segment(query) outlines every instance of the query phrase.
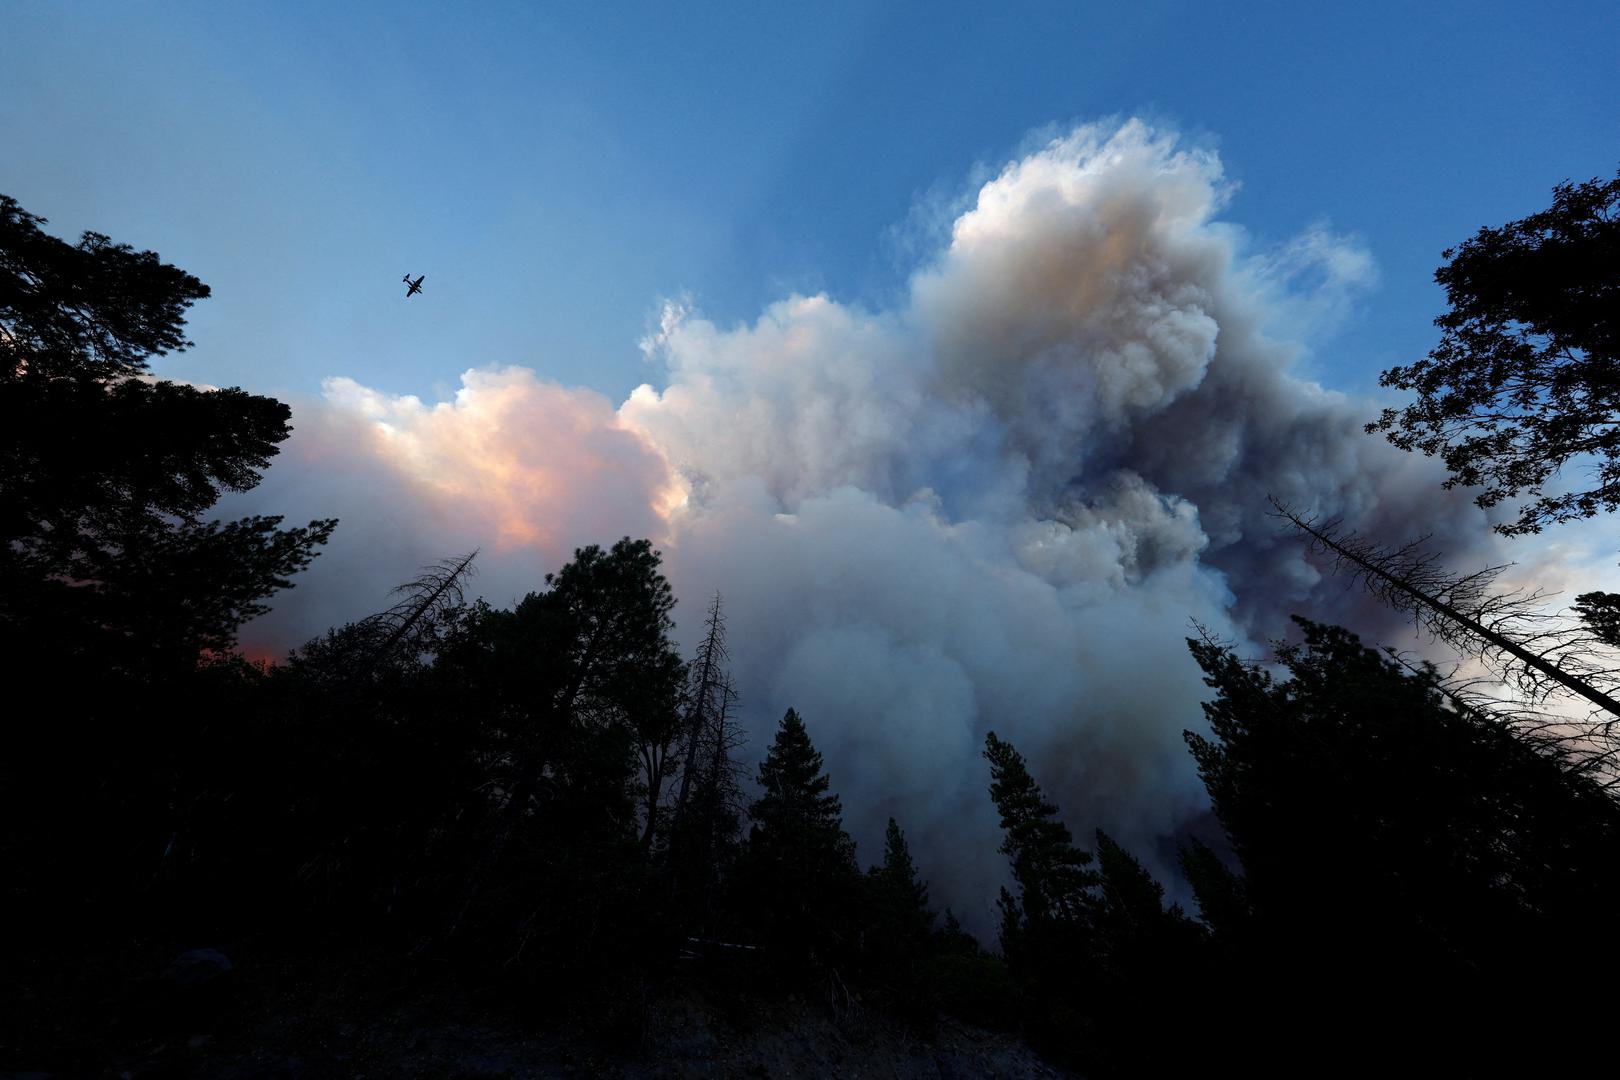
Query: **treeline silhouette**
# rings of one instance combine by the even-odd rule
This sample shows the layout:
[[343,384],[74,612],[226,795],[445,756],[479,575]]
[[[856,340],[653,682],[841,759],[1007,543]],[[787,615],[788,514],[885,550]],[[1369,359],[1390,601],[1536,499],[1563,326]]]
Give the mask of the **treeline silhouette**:
[[862,871],[808,718],[788,707],[768,747],[748,747],[738,724],[722,597],[709,598],[701,647],[683,658],[671,641],[673,596],[648,540],[585,547],[509,610],[466,599],[472,553],[429,568],[378,615],[332,630],[273,666],[234,653],[235,631],[316,554],[336,522],[287,528],[274,516],[222,523],[205,516],[223,492],[251,488],[288,433],[286,406],[239,390],[204,390],[146,378],[150,357],[184,347],[183,314],[208,289],[176,268],[93,233],[70,246],[7,198],[0,201],[0,512],[0,640],[12,696],[0,780],[5,949],[0,1021],[6,1064],[91,1072],[146,1032],[165,1030],[193,972],[258,959],[331,957],[407,984],[451,978],[519,1002],[541,1022],[584,1017],[602,1034],[638,1031],[649,995],[678,982],[730,997],[799,995],[843,1018],[880,1016],[924,1034],[941,1014],[1023,1035],[1053,1060],[1102,1076],[1216,1069],[1322,1074],[1370,1065],[1480,1073],[1601,1058],[1605,923],[1620,884],[1620,810],[1598,774],[1448,693],[1437,673],[1365,647],[1349,631],[1299,620],[1300,639],[1260,665],[1209,639],[1188,642],[1210,689],[1205,732],[1186,735],[1229,847],[1186,842],[1180,864],[1197,910],[1183,911],[1131,853],[1098,829],[1083,849],[1037,781],[1044,768],[992,733],[985,742],[987,793],[1000,817],[1008,873],[997,940],[985,947],[933,904],[900,822],[890,820],[880,861]]

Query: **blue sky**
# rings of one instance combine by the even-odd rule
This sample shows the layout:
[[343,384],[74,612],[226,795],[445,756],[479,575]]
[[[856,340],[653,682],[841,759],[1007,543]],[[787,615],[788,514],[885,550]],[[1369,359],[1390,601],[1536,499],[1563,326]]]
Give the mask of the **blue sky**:
[[[1217,146],[1240,191],[1225,216],[1266,246],[1322,220],[1360,239],[1378,263],[1381,278],[1337,337],[1318,346],[1311,369],[1333,385],[1367,390],[1381,368],[1425,351],[1442,298],[1430,279],[1442,249],[1474,231],[1545,206],[1554,181],[1611,173],[1620,154],[1620,23],[1612,3],[1311,5],[1294,3],[881,4],[769,4],[9,4],[0,87],[0,187],[69,236],[89,227],[158,252],[210,283],[216,295],[193,312],[194,352],[162,362],[161,373],[279,393],[311,393],[325,375],[346,374],[385,391],[440,396],[467,366],[514,362],[618,398],[653,373],[636,348],[661,297],[687,294],[720,323],[752,318],[764,303],[796,289],[884,307],[916,264],[915,205],[960,195],[983,166],[996,167],[1045,126],[1137,113]],[[426,273],[425,295],[404,304],[399,276]]]

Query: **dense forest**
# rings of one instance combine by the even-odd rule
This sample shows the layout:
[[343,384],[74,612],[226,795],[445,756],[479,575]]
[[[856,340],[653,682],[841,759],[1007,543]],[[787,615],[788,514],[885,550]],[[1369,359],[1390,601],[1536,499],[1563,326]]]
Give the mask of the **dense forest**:
[[[372,982],[475,995],[537,1025],[573,1024],[610,1043],[643,1040],[649,1000],[696,992],[720,1001],[807,1000],[842,1024],[878,1017],[926,1039],[944,1017],[1023,1038],[1053,1064],[1104,1077],[1215,1069],[1300,1073],[1431,1067],[1461,1074],[1563,1070],[1606,1057],[1610,989],[1600,929],[1620,886],[1620,823],[1609,734],[1619,719],[1600,650],[1620,644],[1620,596],[1587,592],[1556,640],[1480,574],[1449,571],[1413,548],[1384,548],[1282,507],[1282,521],[1390,602],[1505,677],[1518,696],[1484,695],[1430,666],[1301,617],[1294,637],[1261,660],[1206,636],[1187,642],[1210,691],[1185,738],[1226,840],[1181,847],[1186,911],[1131,853],[1100,829],[1077,837],[1040,785],[1045,764],[991,733],[983,747],[985,792],[1000,817],[1007,873],[996,940],[978,941],[932,899],[901,822],[890,820],[882,853],[863,869],[815,740],[818,717],[785,710],[768,747],[743,742],[728,663],[725,597],[684,597],[706,631],[691,657],[672,644],[674,598],[652,543],[628,537],[582,548],[509,609],[470,598],[477,553],[455,554],[400,587],[387,608],[308,642],[281,663],[254,664],[235,651],[237,635],[315,556],[338,522],[211,517],[221,495],[254,486],[290,432],[287,406],[237,389],[204,389],[152,378],[150,359],[185,347],[184,314],[208,287],[157,257],[92,233],[70,245],[9,198],[0,200],[0,643],[13,699],[0,771],[0,865],[4,865],[0,1066],[92,1075],[148,1054],[148,1075],[187,1074],[187,1038],[242,1023],[269,983],[364,971]],[[1560,186],[1546,212],[1478,235],[1445,255],[1443,339],[1428,359],[1384,376],[1415,399],[1370,424],[1403,448],[1435,455],[1488,506],[1527,496],[1509,535],[1619,506],[1620,180]],[[1590,465],[1590,491],[1553,485]],[[1559,694],[1595,711],[1555,711]]]

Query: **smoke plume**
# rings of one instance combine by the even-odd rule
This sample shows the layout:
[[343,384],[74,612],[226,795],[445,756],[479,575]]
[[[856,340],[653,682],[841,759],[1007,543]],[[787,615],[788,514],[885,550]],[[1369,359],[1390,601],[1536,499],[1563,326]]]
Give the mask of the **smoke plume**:
[[787,296],[749,325],[721,327],[674,303],[643,347],[665,375],[619,404],[516,367],[469,369],[454,400],[430,406],[332,378],[321,400],[294,404],[297,433],[250,503],[294,517],[340,516],[331,548],[248,637],[279,648],[380,607],[387,588],[443,554],[483,547],[478,590],[501,605],[536,587],[579,544],[650,535],[665,553],[685,643],[696,641],[704,598],[722,592],[753,756],[761,755],[784,708],[804,714],[867,859],[876,858],[886,817],[899,819],[937,893],[981,928],[1003,871],[981,750],[987,729],[1015,742],[1082,841],[1100,824],[1166,874],[1165,841],[1205,812],[1206,802],[1181,739],[1207,693],[1183,643],[1192,619],[1241,644],[1277,636],[1294,610],[1332,619],[1353,602],[1268,515],[1268,493],[1378,536],[1437,530],[1448,554],[1462,560],[1485,544],[1489,523],[1462,497],[1444,496],[1432,467],[1361,433],[1373,409],[1290,373],[1303,347],[1285,332],[1332,321],[1372,275],[1367,254],[1320,228],[1273,252],[1248,252],[1242,231],[1217,219],[1232,193],[1216,156],[1134,121],[1115,128],[1083,126],[1012,162],[981,187],[893,310],[864,310],[825,296]]

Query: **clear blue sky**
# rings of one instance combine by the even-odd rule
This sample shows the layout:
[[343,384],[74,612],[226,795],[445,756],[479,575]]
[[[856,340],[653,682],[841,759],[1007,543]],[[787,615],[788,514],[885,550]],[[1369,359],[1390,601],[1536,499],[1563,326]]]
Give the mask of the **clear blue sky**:
[[[1331,383],[1365,389],[1383,366],[1424,352],[1441,299],[1430,278],[1442,247],[1546,204],[1553,182],[1613,173],[1620,156],[1620,14],[1613,2],[1532,4],[1167,2],[958,4],[815,3],[278,4],[13,3],[7,4],[0,82],[0,187],[69,236],[87,227],[160,252],[215,288],[192,317],[197,350],[161,364],[161,373],[273,392],[312,392],[322,376],[345,373],[384,390],[438,396],[466,366],[514,362],[618,397],[652,375],[635,348],[660,297],[690,292],[708,315],[730,323],[789,290],[819,290],[877,307],[893,297],[913,263],[898,236],[920,196],[963,191],[975,163],[1000,164],[1040,126],[1138,113],[1214,142],[1241,190],[1226,216],[1267,244],[1321,220],[1361,238],[1379,264],[1382,282],[1313,364]],[[424,296],[404,304],[399,277],[407,270],[428,275]]]

